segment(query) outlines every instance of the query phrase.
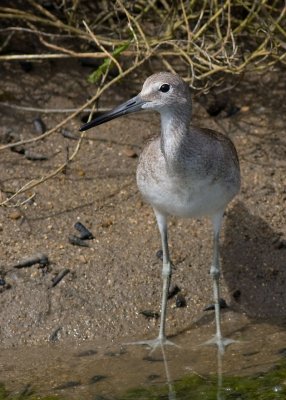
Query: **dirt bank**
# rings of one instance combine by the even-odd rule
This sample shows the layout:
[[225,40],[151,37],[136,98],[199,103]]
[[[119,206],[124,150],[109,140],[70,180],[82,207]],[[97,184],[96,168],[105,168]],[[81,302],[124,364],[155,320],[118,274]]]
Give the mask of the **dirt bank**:
[[[0,340],[3,348],[22,343],[40,343],[47,341],[98,339],[112,342],[124,337],[142,338],[155,336],[159,321],[145,318],[139,311],[148,310],[158,312],[161,294],[161,262],[156,256],[160,241],[152,210],[141,198],[135,183],[137,157],[149,136],[159,132],[159,120],[156,114],[140,114],[113,121],[88,133],[81,150],[75,161],[63,173],[37,187],[33,200],[18,209],[0,208],[0,272],[7,285],[0,287]],[[234,311],[255,318],[262,317],[282,325],[286,316],[285,265],[286,246],[285,215],[286,187],[286,146],[285,128],[286,116],[284,71],[277,69],[263,76],[249,76],[234,88],[219,95],[226,102],[242,109],[230,117],[226,108],[215,117],[210,116],[203,106],[210,107],[205,98],[196,97],[194,104],[194,123],[224,132],[234,141],[240,156],[243,181],[241,193],[227,210],[221,248],[223,278],[222,296]],[[186,299],[187,308],[176,308],[174,299],[170,300],[168,316],[168,333],[175,334],[190,328],[203,314],[203,308],[212,301],[211,281],[208,273],[211,256],[211,224],[204,220],[188,221],[170,219],[170,241],[172,258],[176,267],[172,281],[179,286]],[[17,64],[1,64],[0,69],[2,77],[1,100],[20,105],[47,108],[78,108],[95,89],[86,83],[86,71],[78,62],[58,62],[54,63],[36,63],[30,72],[26,72]],[[21,154],[7,150],[0,153],[0,181],[2,197],[34,178],[44,176],[65,161],[67,148],[72,152],[77,142],[58,133],[41,142],[27,147],[31,151],[45,155],[47,160],[30,161]],[[1,105],[1,141],[7,141],[7,133],[15,138],[26,138],[35,135],[32,121],[39,114],[14,110]],[[144,77],[136,79],[132,86],[126,82],[111,90],[101,101],[100,106],[112,106],[136,93]],[[89,247],[74,246],[68,242],[68,235],[76,234],[73,225],[79,220],[93,232],[94,239],[88,242]],[[29,267],[19,269],[11,267],[20,260],[39,252],[46,254],[51,262],[47,268]],[[52,128],[63,116],[58,114],[40,114],[47,127]],[[52,288],[52,279],[64,269],[70,270],[57,285]],[[79,118],[67,126],[70,132],[76,134],[81,122]],[[25,193],[20,200],[27,198]]]

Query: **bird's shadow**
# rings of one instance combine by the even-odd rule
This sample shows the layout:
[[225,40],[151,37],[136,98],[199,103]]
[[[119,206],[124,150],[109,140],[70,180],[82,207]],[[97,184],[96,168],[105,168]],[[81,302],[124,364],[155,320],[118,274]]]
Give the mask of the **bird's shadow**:
[[250,213],[242,202],[237,202],[229,212],[225,221],[224,236],[221,248],[221,263],[224,280],[231,295],[231,306],[239,311],[243,311],[250,317],[267,319],[279,324],[285,324],[286,308],[286,292],[285,288],[286,276],[286,247],[279,245],[279,234],[273,230],[267,222],[258,216]]

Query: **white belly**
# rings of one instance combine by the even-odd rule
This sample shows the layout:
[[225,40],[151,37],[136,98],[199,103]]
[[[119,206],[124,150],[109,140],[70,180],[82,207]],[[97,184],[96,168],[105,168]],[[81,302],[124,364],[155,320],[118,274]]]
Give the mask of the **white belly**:
[[[144,150],[138,164],[137,173],[137,185],[143,196],[153,207],[162,213],[183,217],[200,217],[206,215],[213,215],[218,212],[223,212],[226,206],[239,190],[240,182],[239,168],[231,157],[225,158],[223,152],[219,153],[220,148],[220,141],[216,142],[208,152],[206,156],[202,157],[202,161],[197,157],[192,158],[191,155],[186,159],[183,167],[179,168],[168,167],[164,157],[160,149],[160,141],[157,139],[150,143]],[[209,165],[204,161],[212,158],[213,162]]]
[[218,183],[211,183],[210,179],[189,182],[176,182],[176,179],[163,179],[159,182],[145,182],[145,185],[142,181],[137,183],[144,198],[155,208],[163,213],[183,217],[198,217],[206,215],[212,215],[220,210],[224,210],[227,204],[235,194],[231,192]]

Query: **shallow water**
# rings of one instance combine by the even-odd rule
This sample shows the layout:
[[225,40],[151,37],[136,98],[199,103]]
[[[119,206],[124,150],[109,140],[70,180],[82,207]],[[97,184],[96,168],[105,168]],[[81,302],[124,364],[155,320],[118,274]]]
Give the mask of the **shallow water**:
[[172,338],[179,347],[170,347],[159,349],[152,353],[145,347],[123,345],[119,343],[108,346],[104,343],[92,342],[59,344],[8,349],[1,352],[1,379],[6,391],[0,389],[0,399],[28,399],[55,398],[75,400],[156,399],[286,399],[286,364],[285,355],[286,331],[281,327],[264,323],[253,323],[243,316],[230,312],[224,319],[224,331],[238,342],[228,347],[223,358],[218,358],[215,347],[200,345],[212,335],[214,324],[201,326]]

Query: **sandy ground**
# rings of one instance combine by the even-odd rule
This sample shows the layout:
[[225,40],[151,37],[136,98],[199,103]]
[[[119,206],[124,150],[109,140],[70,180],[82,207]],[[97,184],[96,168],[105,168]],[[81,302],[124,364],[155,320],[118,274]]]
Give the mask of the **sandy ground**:
[[[158,320],[146,318],[139,312],[143,310],[160,311],[161,287],[161,261],[155,256],[161,245],[152,209],[143,202],[136,186],[135,175],[138,156],[148,137],[159,133],[159,117],[151,113],[132,116],[113,121],[89,132],[75,161],[70,164],[66,171],[36,188],[34,200],[17,209],[8,207],[0,209],[0,276],[6,283],[0,287],[0,340],[3,348],[23,344],[93,339],[112,343],[122,339],[155,337],[158,329]],[[241,111],[230,117],[225,110],[213,118],[205,111],[215,99],[212,94],[194,98],[194,124],[215,129],[227,134],[235,143],[240,157],[243,182],[241,192],[227,210],[221,243],[222,285],[222,296],[230,307],[224,312],[223,321],[240,316],[255,320],[266,319],[270,324],[284,326],[286,311],[286,247],[285,214],[286,190],[286,143],[285,128],[286,116],[284,71],[277,69],[262,76],[248,76],[234,88],[219,95],[226,103],[241,107]],[[202,323],[213,323],[213,312],[204,313],[203,308],[213,300],[209,271],[212,247],[210,222],[206,220],[181,220],[171,218],[170,223],[170,245],[172,259],[176,267],[173,276],[173,283],[179,286],[188,306],[181,308],[175,307],[175,298],[169,301],[167,329],[169,334],[177,335]],[[85,81],[88,70],[74,62],[38,63],[27,73],[17,64],[1,64],[2,83],[0,100],[20,105],[47,108],[70,108],[79,106],[96,90]],[[2,200],[11,192],[33,179],[46,175],[66,160],[67,148],[71,154],[77,142],[57,133],[43,141],[24,148],[47,156],[48,160],[38,161],[28,160],[21,154],[7,150],[0,152],[0,185]],[[26,138],[36,136],[32,122],[39,114],[13,110],[0,105],[1,111],[0,139],[3,145],[7,140],[7,131],[11,131],[14,138]],[[124,82],[104,95],[99,105],[111,107],[137,93],[144,78],[138,76],[132,84]],[[93,232],[94,239],[88,242],[89,248],[69,244],[68,236],[77,233],[73,227],[79,220]],[[13,267],[18,261],[40,252],[46,254],[51,262],[47,269],[36,266],[18,269]],[[63,116],[58,114],[40,114],[47,127],[52,128]],[[52,279],[65,268],[70,271],[56,286],[51,287]],[[81,122],[79,117],[65,128],[76,134]],[[17,200],[24,201],[29,194],[23,194]]]

